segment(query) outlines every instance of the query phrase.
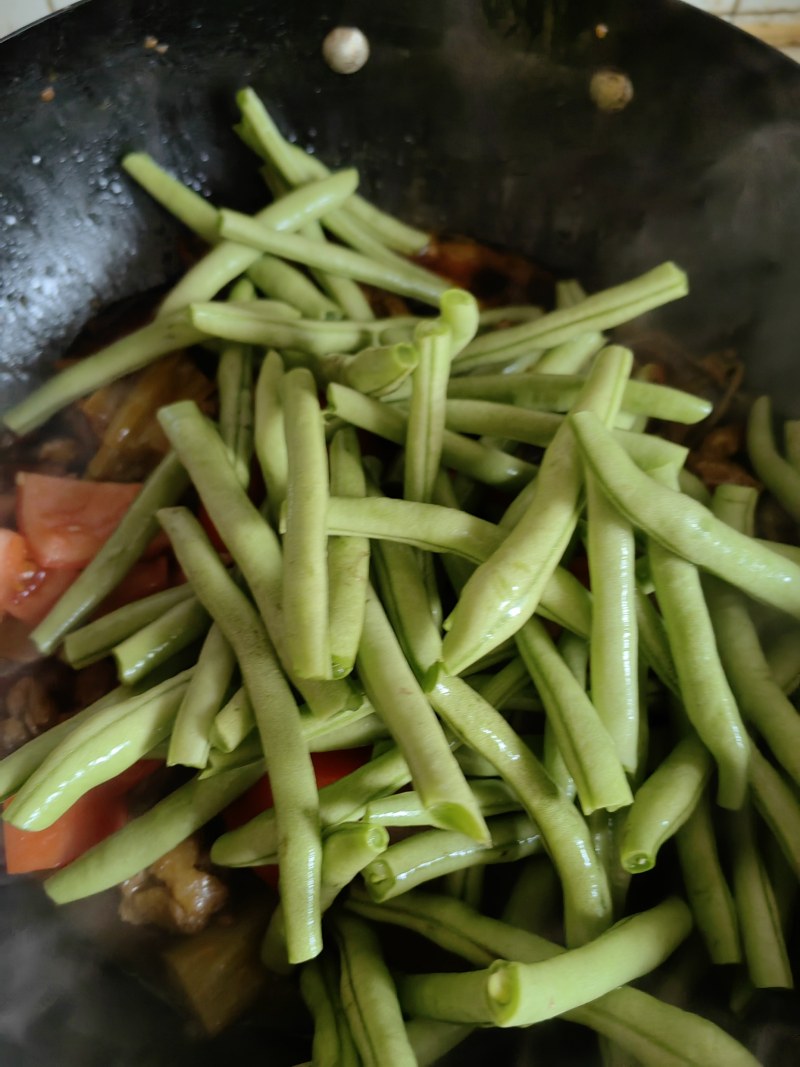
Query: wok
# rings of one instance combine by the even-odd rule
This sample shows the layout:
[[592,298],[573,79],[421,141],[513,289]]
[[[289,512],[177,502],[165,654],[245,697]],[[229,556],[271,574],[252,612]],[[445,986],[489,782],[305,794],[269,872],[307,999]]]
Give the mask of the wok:
[[[693,294],[653,316],[652,320],[692,346],[734,345],[746,362],[750,384],[773,393],[785,414],[800,414],[800,301],[800,72],[789,60],[725,24],[672,0],[395,0],[391,5],[359,0],[191,0],[90,0],[0,44],[0,378],[3,406],[26,392],[102,307],[164,283],[178,271],[177,228],[119,172],[119,158],[131,148],[146,150],[193,187],[232,207],[254,208],[263,196],[246,151],[231,133],[234,89],[250,83],[262,94],[283,127],[330,164],[356,164],[367,196],[425,227],[455,231],[526,252],[558,273],[577,274],[589,288],[617,282],[670,257],[689,270]],[[304,1060],[302,1040],[252,1019],[222,1041],[197,1044],[168,1005],[96,949],[84,927],[96,922],[97,902],[56,913],[33,883],[0,880],[0,942],[5,969],[0,1009],[0,1062],[8,1067],[210,1063],[256,1055],[271,1065]],[[589,1063],[594,1055],[577,1030],[543,1027],[534,1037],[490,1032],[456,1052],[453,1063],[468,1064],[492,1055],[505,1063]],[[737,1027],[765,1063],[797,1063],[800,1037],[785,998],[770,995]],[[362,72],[350,77],[333,74],[321,59],[320,44],[329,27],[359,25],[371,39],[372,57]],[[623,70],[634,85],[634,100],[620,112],[599,112],[588,95],[589,76],[600,66]],[[148,35],[169,46],[163,54],[143,45]],[[712,997],[701,1005],[720,1016]]]

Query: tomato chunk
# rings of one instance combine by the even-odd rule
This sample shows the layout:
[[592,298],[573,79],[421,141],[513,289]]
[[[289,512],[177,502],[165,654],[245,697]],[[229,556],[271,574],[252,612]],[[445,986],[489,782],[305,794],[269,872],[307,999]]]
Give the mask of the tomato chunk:
[[26,539],[16,531],[0,528],[0,616],[6,613],[32,626],[40,622],[74,579],[77,573],[74,569],[53,571],[43,568],[34,560]]
[[41,567],[56,569],[75,569],[85,566],[109,538],[140,489],[139,483],[93,482],[21,471],[17,478],[17,520],[20,531],[27,540],[33,558]]
[[10,875],[57,869],[66,865],[124,826],[128,820],[128,809],[126,795],[133,787],[160,766],[160,761],[143,759],[115,778],[92,789],[82,797],[48,828],[38,831],[22,830],[3,822],[3,831],[7,870]]
[[36,568],[30,557],[26,541],[18,532],[7,529],[0,529],[0,612],[8,611],[8,606],[24,587],[27,578]]

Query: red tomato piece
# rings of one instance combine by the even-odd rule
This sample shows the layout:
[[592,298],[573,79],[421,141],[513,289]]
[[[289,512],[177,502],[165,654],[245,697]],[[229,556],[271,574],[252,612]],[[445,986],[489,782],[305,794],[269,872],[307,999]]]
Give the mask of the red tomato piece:
[[20,530],[27,540],[33,557],[41,567],[56,569],[71,569],[83,567],[90,561],[115,529],[140,489],[140,484],[97,482],[22,472],[17,477],[17,521]]
[[7,606],[9,614],[33,627],[42,621],[62,595],[80,573],[76,570],[38,568],[28,575],[26,584]]
[[[357,748],[311,754],[318,788],[329,785],[355,770],[370,759],[370,748]],[[242,825],[273,805],[272,791],[268,777],[264,776],[224,811],[224,819],[229,829],[234,829]],[[276,890],[278,886],[278,865],[265,865],[252,868],[255,874]]]
[[25,831],[3,822],[3,832],[7,872],[17,874],[56,869],[68,864],[92,847],[124,826],[128,820],[127,793],[140,781],[152,773],[160,765],[160,761],[142,760],[109,782],[96,787],[85,794],[48,828],[38,831]]
[[24,587],[28,575],[37,569],[30,558],[27,544],[24,538],[14,530],[0,529],[0,612],[5,612],[12,601]]

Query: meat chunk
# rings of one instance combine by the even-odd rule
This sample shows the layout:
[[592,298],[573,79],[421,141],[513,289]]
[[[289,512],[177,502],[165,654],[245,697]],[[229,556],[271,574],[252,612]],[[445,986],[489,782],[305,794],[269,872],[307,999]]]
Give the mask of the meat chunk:
[[212,916],[227,903],[228,889],[220,878],[204,868],[199,838],[192,836],[171,850],[144,871],[122,884],[119,913],[123,921],[136,925],[155,925],[170,932],[195,933],[205,928]]

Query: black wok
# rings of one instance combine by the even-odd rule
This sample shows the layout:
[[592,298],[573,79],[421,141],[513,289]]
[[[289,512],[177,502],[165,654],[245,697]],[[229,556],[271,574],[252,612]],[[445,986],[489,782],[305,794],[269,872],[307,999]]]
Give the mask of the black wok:
[[[252,83],[287,130],[332,165],[356,164],[367,195],[421,225],[457,231],[528,253],[557,272],[576,273],[590,288],[616,282],[671,257],[689,271],[693,294],[653,319],[691,345],[732,344],[745,359],[752,386],[773,392],[785,412],[800,415],[800,300],[800,72],[789,60],[717,20],[670,0],[395,0],[390,5],[361,0],[191,0],[91,0],[0,44],[0,392],[3,406],[26,391],[102,307],[164,283],[178,270],[175,226],[120,174],[119,159],[128,148],[144,149],[214,201],[248,209],[263,196],[246,152],[231,133],[234,89]],[[57,916],[34,885],[0,879],[0,942],[5,972],[0,1000],[0,1062],[6,1067],[244,1062],[291,1063],[306,1058],[301,1037],[270,1032],[256,1019],[222,1041],[196,1046],[170,1008],[94,950],[81,932],[88,912],[76,906]],[[456,1054],[453,1062],[592,1063],[590,1046],[552,1026],[529,1037],[485,1034]],[[800,1037],[782,997],[761,1000],[738,1030],[766,1063],[800,1061]],[[320,55],[321,39],[334,24],[358,24],[369,36],[373,57],[362,72],[349,78],[329,72]],[[621,112],[600,113],[587,94],[590,76],[598,66],[622,69],[633,81],[634,100]],[[148,35],[169,46],[163,54],[143,45]]]

